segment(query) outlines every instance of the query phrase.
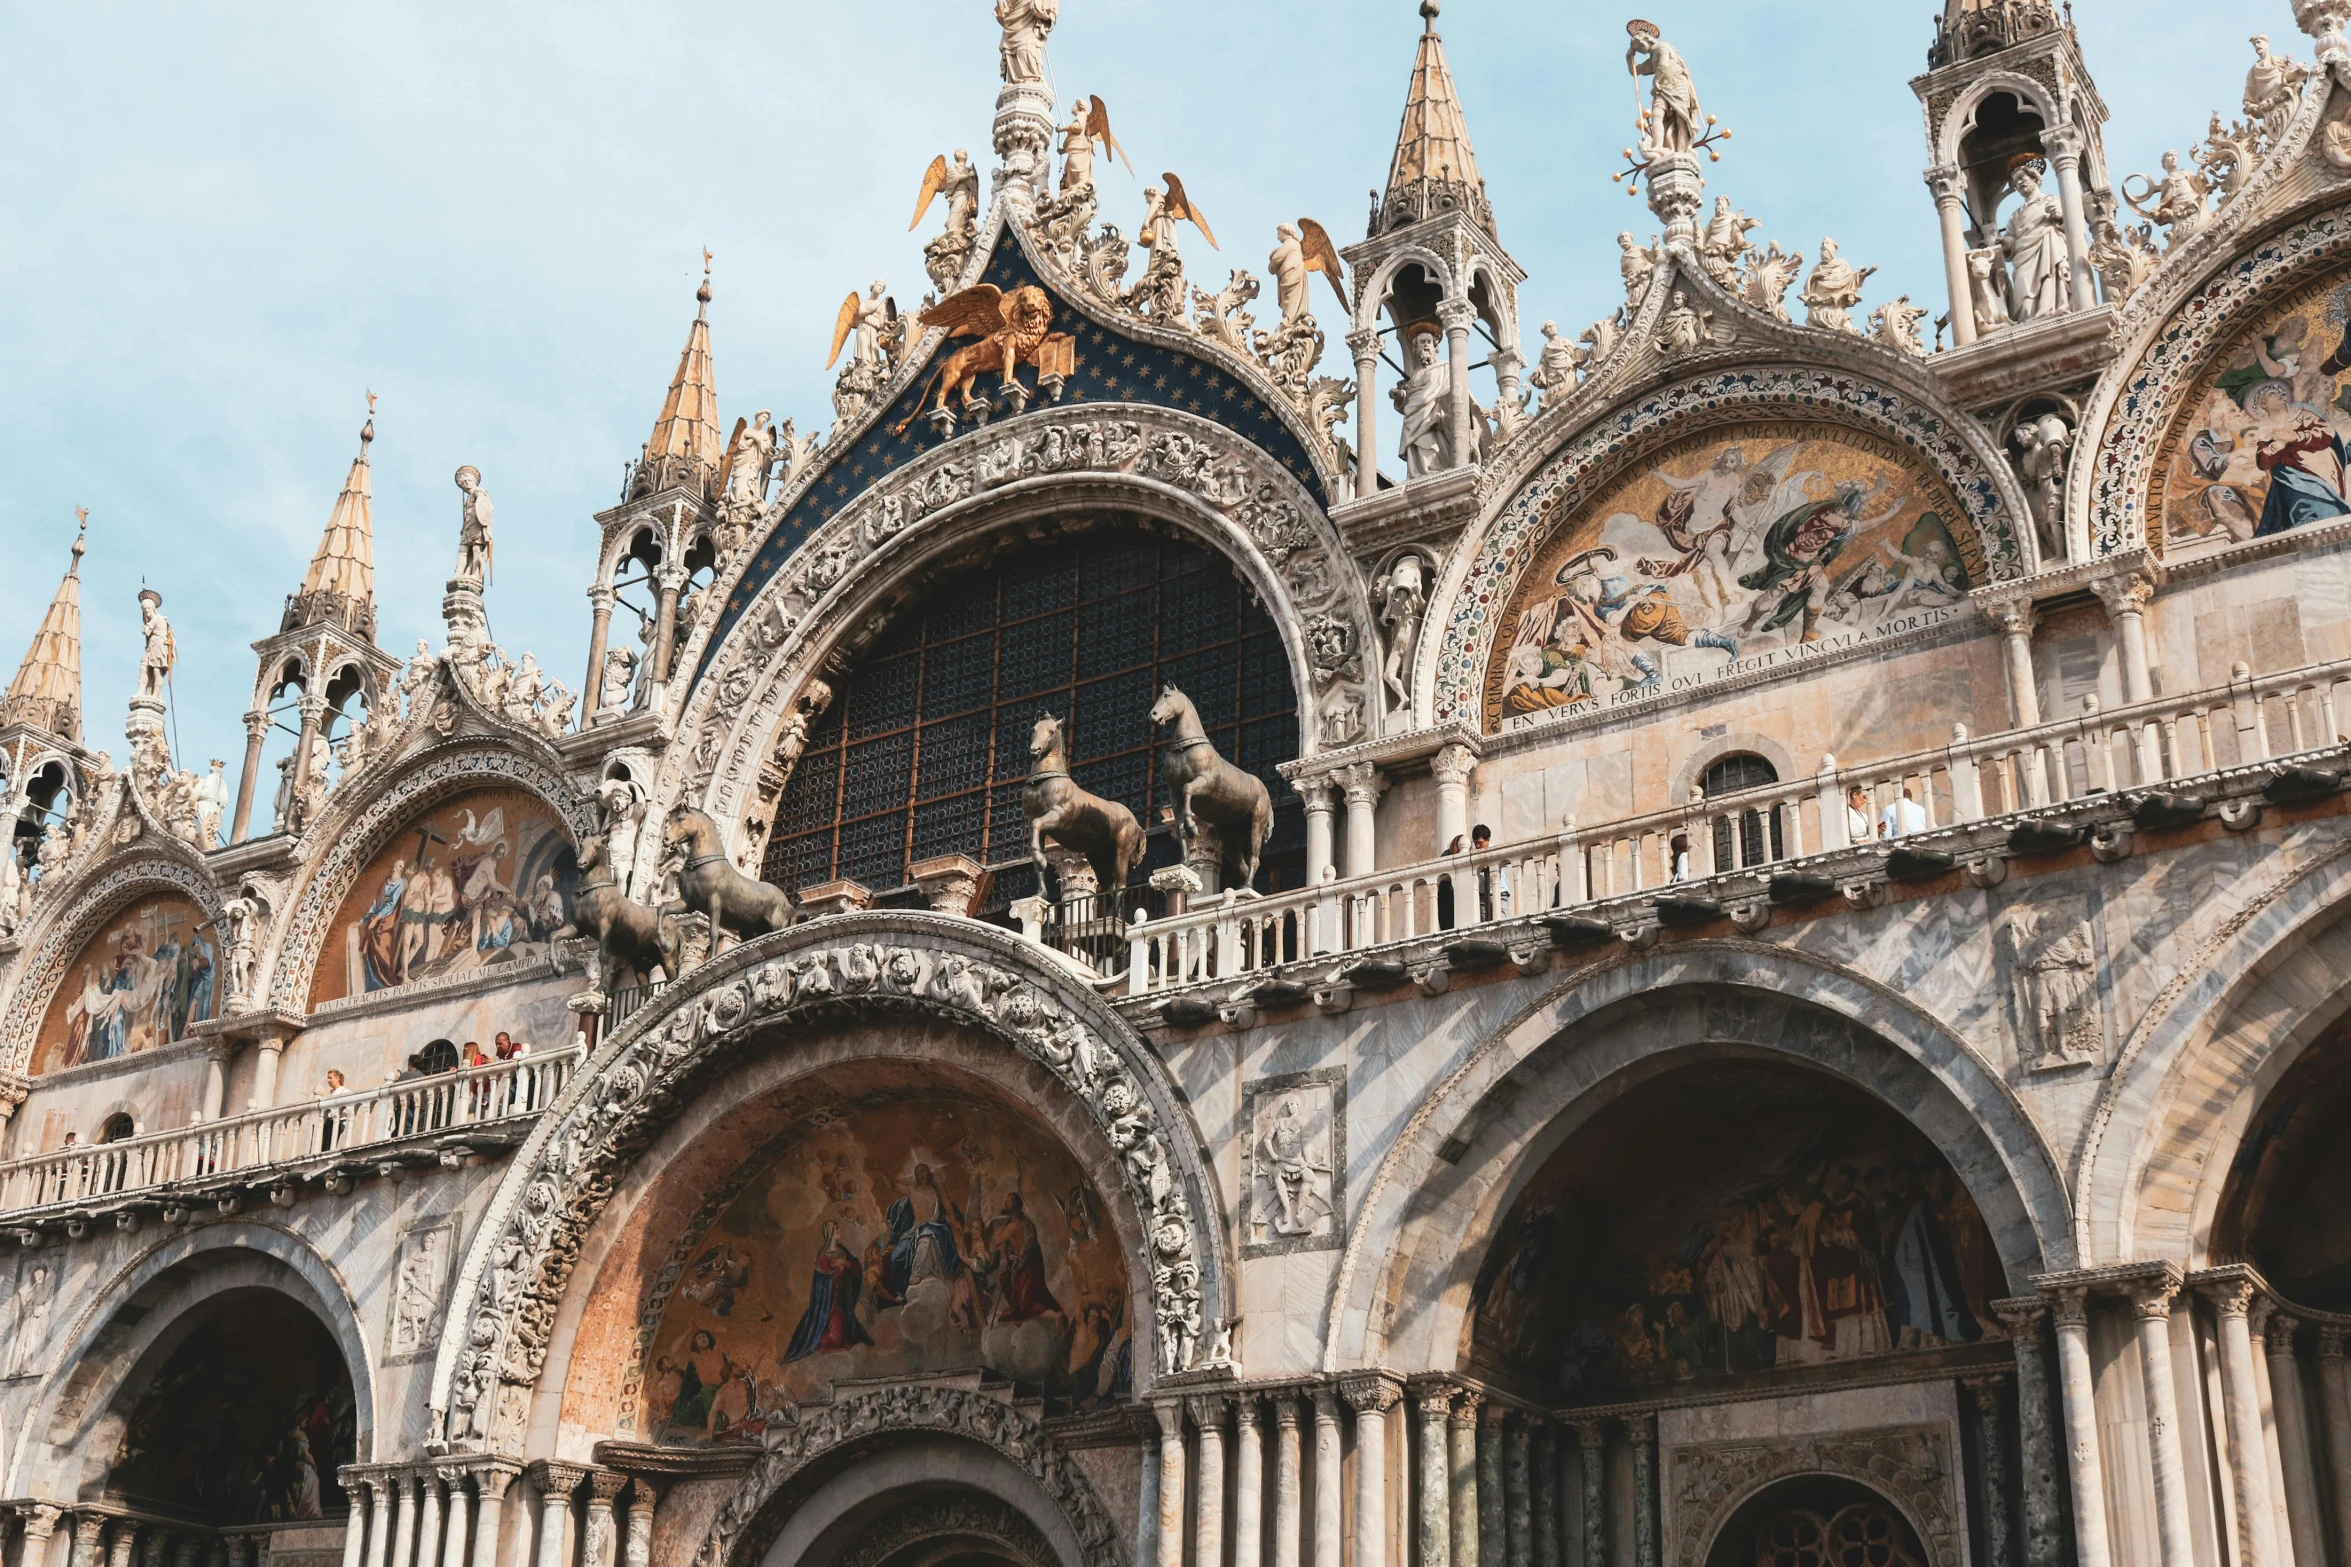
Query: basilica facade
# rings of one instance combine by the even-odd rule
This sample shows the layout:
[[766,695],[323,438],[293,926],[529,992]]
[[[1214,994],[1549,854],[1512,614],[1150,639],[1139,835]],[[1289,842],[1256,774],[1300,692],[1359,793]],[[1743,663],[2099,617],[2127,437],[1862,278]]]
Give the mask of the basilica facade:
[[83,705],[78,542],[0,712],[0,1550],[8,1567],[2311,1567],[2351,1560],[2351,1153],[2351,742],[2351,0],[2261,0],[2306,56],[2256,37],[2243,97],[2151,175],[2107,167],[2101,101],[2068,13],[2044,0],[1949,0],[1916,83],[1946,279],[1916,303],[1825,240],[1771,234],[1726,191],[1703,42],[1624,30],[1644,106],[1624,171],[1654,219],[1621,238],[1623,305],[1579,332],[1528,321],[1429,2],[1386,182],[1366,225],[1282,224],[1262,274],[1206,263],[1212,220],[1177,178],[1134,179],[1099,85],[1066,108],[1045,83],[1059,0],[1004,0],[992,168],[942,155],[920,179],[928,290],[911,306],[880,284],[841,303],[830,420],[719,407],[708,278],[657,423],[599,526],[582,676],[491,641],[496,476],[460,467],[442,628],[403,657],[376,624],[368,424],[307,574],[261,637],[241,765],[172,755],[170,605],[143,593],[144,658],[119,743]]

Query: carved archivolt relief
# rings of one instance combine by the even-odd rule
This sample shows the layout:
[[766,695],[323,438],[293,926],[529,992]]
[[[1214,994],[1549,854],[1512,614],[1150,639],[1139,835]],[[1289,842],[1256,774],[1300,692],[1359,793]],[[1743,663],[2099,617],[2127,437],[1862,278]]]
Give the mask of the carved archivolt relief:
[[1937,1423],[1807,1436],[1696,1444],[1668,1449],[1665,1478],[1673,1537],[1664,1550],[1672,1567],[1700,1567],[1717,1535],[1740,1504],[1776,1481],[1806,1475],[1838,1475],[1855,1481],[1893,1501],[1917,1531],[1932,1567],[1965,1567],[1952,1477],[1959,1472],[1949,1429]]

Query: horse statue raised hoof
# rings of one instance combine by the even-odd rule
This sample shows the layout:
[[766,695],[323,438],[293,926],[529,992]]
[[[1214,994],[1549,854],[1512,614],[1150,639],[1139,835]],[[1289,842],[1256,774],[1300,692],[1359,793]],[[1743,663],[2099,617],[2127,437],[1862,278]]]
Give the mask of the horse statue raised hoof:
[[1194,703],[1172,684],[1165,687],[1148,715],[1155,729],[1174,725],[1172,740],[1162,757],[1161,778],[1174,808],[1179,838],[1188,860],[1202,819],[1219,831],[1224,847],[1222,871],[1224,887],[1237,890],[1251,887],[1272,822],[1272,803],[1264,781],[1221,758],[1208,738]]
[[729,931],[740,939],[785,929],[792,923],[794,904],[782,889],[742,874],[727,858],[717,822],[699,809],[679,807],[670,814],[663,831],[664,845],[685,855],[678,877],[679,900],[686,909],[705,914],[711,926],[711,954],[719,952]]
[[1031,831],[1032,851],[1041,890],[1048,884],[1048,864],[1043,845],[1046,838],[1084,856],[1093,868],[1106,909],[1116,909],[1132,873],[1145,854],[1145,834],[1133,814],[1125,805],[1089,793],[1074,783],[1069,770],[1067,739],[1060,718],[1048,714],[1040,717],[1033,728],[1031,746],[1032,767],[1021,798]]
[[616,958],[635,974],[638,985],[649,984],[656,966],[671,980],[679,974],[679,934],[674,923],[655,909],[630,899],[619,886],[610,860],[608,835],[599,834],[585,839],[576,856],[582,880],[571,900],[568,923],[550,936],[550,946],[572,938],[593,937],[597,943],[597,968],[591,982],[597,989],[610,993]]

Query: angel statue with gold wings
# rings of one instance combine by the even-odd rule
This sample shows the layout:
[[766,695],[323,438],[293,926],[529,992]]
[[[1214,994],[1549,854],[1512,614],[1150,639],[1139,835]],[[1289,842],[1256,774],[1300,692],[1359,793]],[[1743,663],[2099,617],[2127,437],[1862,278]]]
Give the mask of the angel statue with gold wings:
[[1185,292],[1181,254],[1176,235],[1177,224],[1188,220],[1197,226],[1214,249],[1217,241],[1200,211],[1190,201],[1182,183],[1172,172],[1163,174],[1164,187],[1146,187],[1146,214],[1137,232],[1137,242],[1151,251],[1151,259],[1143,276],[1126,297],[1129,307],[1141,314],[1181,325]]
[[926,171],[909,232],[918,226],[935,198],[943,195],[948,203],[946,233],[968,241],[975,235],[979,200],[978,176],[966,150],[958,148],[951,159],[944,155],[935,156]]
[[1093,185],[1093,161],[1097,152],[1105,149],[1116,155],[1131,175],[1133,171],[1130,161],[1112,133],[1105,102],[1099,95],[1077,100],[1072,106],[1072,119],[1060,128],[1061,139],[1060,148],[1064,158],[1059,193],[1066,200],[1074,191]]
[[839,307],[827,369],[839,361],[844,344],[855,338],[851,353],[852,364],[878,376],[886,368],[897,334],[898,313],[884,281],[876,280],[865,297],[852,290]]
[[1301,217],[1295,224],[1285,223],[1277,227],[1277,243],[1269,259],[1269,270],[1275,281],[1285,327],[1308,314],[1308,274],[1321,271],[1341,299],[1343,309],[1351,312],[1344,280],[1344,268],[1328,232],[1315,220]]

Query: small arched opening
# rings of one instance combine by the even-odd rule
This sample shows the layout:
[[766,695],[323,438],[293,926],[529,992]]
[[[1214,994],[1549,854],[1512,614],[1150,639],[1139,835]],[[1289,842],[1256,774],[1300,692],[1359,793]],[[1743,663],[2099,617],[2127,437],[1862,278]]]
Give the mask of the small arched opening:
[[[1712,821],[1713,864],[1718,871],[1736,869],[1786,857],[1779,813],[1775,808],[1749,806],[1716,816]],[[1706,800],[1712,800],[1774,785],[1780,781],[1777,770],[1768,759],[1753,753],[1733,753],[1712,763],[1701,776],[1699,787]]]
[[1793,1478],[1767,1487],[1742,1505],[1720,1529],[1705,1559],[1706,1567],[1926,1567],[1929,1559],[1911,1524],[1891,1502],[1864,1484],[1840,1476],[1814,1475]]
[[642,704],[653,682],[652,658],[657,634],[659,591],[658,578],[663,556],[662,543],[655,529],[647,525],[634,532],[614,563],[611,583],[616,609],[626,609],[634,618],[637,647],[629,652],[634,661],[634,682],[621,706],[632,709]]
[[115,1143],[129,1140],[136,1135],[136,1125],[133,1117],[127,1110],[109,1115],[100,1127],[97,1140],[101,1143]]

